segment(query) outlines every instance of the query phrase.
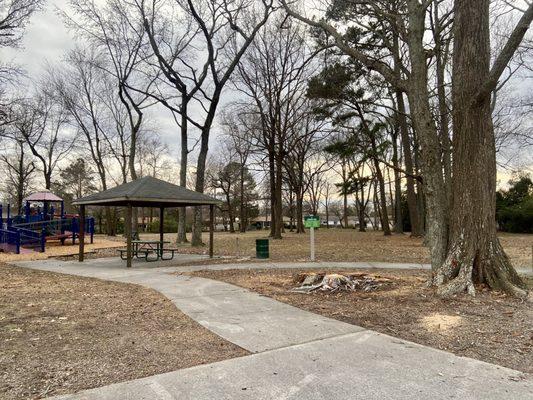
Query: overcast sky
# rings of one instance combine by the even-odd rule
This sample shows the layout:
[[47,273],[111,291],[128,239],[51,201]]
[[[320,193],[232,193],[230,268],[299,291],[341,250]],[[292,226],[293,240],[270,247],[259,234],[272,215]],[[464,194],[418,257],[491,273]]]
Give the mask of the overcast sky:
[[[67,9],[68,5],[68,0],[50,0],[45,3],[44,9],[32,16],[23,39],[23,45],[18,49],[12,49],[8,48],[0,50],[0,57],[4,60],[12,60],[23,67],[30,78],[38,78],[42,71],[43,67],[47,63],[54,64],[61,61],[65,53],[74,46],[75,40],[73,34],[67,30],[60,17],[55,12],[56,8]],[[179,140],[178,129],[170,113],[160,106],[153,106],[147,112],[148,119],[151,126],[155,125],[163,140],[169,147],[173,158],[177,160],[179,153]],[[212,131],[213,139],[210,143],[213,143],[218,132],[219,127],[215,126]],[[222,99],[219,110],[223,107],[225,101]]]

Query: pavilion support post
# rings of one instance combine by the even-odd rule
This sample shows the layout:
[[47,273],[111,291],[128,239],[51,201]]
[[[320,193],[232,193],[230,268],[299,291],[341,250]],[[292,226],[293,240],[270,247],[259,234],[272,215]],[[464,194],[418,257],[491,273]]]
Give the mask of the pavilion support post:
[[127,236],[127,247],[126,245],[127,253],[127,268],[131,268],[132,264],[132,212],[132,208],[131,204],[128,204],[126,212],[126,226],[129,227],[126,234]]
[[[80,205],[79,221],[79,262],[83,262],[84,261],[84,257],[85,227],[85,205]],[[75,232],[73,232],[73,236],[75,236]]]
[[209,257],[213,259],[214,253],[214,205],[211,204],[209,207],[210,213],[209,234]]
[[162,207],[160,207],[160,211],[159,220],[160,218],[159,227],[159,233],[160,239],[159,237],[160,242],[163,242],[164,238],[164,208]]

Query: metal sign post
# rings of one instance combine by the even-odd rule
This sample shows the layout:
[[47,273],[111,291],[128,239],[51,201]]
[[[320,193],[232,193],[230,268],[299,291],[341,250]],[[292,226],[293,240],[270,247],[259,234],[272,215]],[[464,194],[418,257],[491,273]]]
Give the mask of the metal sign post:
[[305,216],[304,221],[304,223],[305,227],[310,229],[310,257],[311,261],[315,261],[315,239],[314,228],[319,228],[320,226],[320,222],[319,217],[314,215],[309,215],[311,216]]
[[311,261],[315,262],[315,246],[314,231],[314,227],[311,227],[310,230],[310,246],[311,252],[310,257]]

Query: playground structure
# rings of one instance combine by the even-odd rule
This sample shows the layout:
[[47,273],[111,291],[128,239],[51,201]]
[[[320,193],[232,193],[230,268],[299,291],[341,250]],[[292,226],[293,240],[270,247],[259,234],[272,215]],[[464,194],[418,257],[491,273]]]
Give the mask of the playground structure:
[[[0,205],[0,251],[17,253],[33,251],[44,252],[48,241],[60,241],[63,246],[67,241],[75,244],[80,232],[80,217],[75,214],[65,214],[63,199],[49,192],[40,192],[31,195],[24,200],[24,215],[11,216],[11,206],[7,204],[7,215],[5,219],[2,205]],[[93,243],[94,231],[94,217],[84,218],[84,231],[90,235],[90,243]],[[59,212],[54,205],[59,205]],[[34,207],[35,203],[43,205]]]

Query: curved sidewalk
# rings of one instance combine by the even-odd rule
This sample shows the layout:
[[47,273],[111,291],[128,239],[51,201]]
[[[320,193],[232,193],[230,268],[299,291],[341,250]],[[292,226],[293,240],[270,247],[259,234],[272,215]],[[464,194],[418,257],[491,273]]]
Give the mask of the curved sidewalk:
[[[59,399],[332,399],[514,399],[533,399],[533,378],[516,371],[415,344],[311,313],[226,283],[200,278],[171,274],[176,271],[229,268],[236,267],[228,264],[187,267],[148,268],[144,263],[128,271],[114,259],[88,260],[85,264],[52,260],[16,263],[25,267],[143,285],[159,291],[173,301],[177,307],[201,324],[226,339],[257,354],[102,387],[63,397]],[[239,268],[302,268],[304,264],[277,264],[273,266],[266,264],[239,264]],[[336,268],[362,267],[349,263],[343,263]]]

